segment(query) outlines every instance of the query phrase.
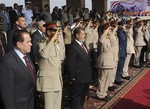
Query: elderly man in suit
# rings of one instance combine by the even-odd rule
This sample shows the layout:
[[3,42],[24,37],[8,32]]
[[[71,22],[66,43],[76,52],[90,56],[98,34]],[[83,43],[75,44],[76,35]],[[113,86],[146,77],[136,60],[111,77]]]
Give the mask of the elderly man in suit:
[[37,24],[38,29],[33,33],[31,38],[32,40],[31,54],[32,60],[36,68],[37,71],[38,69],[38,63],[40,59],[40,57],[38,53],[38,42],[44,37],[46,37],[45,34],[46,36],[45,31],[46,33],[46,29],[43,25],[45,24],[45,21],[41,21],[43,20],[37,22],[38,26]]
[[72,83],[72,93],[71,97],[72,97],[71,109],[84,109],[83,107],[85,99],[86,94],[88,90],[89,82],[91,81],[92,75],[91,65],[91,61],[88,55],[88,52],[84,45],[85,37],[86,36],[84,30],[80,27],[78,27],[74,30],[74,34],[75,40],[71,43],[70,48],[68,48],[66,59],[66,66],[67,72],[69,75],[70,79]]
[[62,86],[63,84],[62,80],[61,63],[60,49],[58,45],[58,37],[60,36],[59,29],[56,22],[49,22],[51,23],[46,23],[44,26],[46,27],[46,31],[48,35],[48,37],[45,37],[38,43],[39,47],[39,54],[41,57],[41,59],[39,61],[39,69],[37,75],[37,91],[43,92],[44,94],[44,109],[61,109],[62,90]]
[[3,60],[1,63],[0,67],[1,71],[0,76],[0,90],[2,98],[2,101],[4,105],[5,109],[34,109],[34,104],[35,86],[35,70],[30,58],[28,54],[30,51],[32,45],[31,42],[30,34],[27,31],[23,30],[18,30],[15,34],[13,41],[14,49],[5,55]]

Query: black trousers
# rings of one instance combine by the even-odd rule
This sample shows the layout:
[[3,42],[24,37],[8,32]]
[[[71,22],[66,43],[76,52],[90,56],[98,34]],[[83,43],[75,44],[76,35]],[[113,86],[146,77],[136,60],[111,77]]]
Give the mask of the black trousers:
[[89,83],[75,83],[75,81],[72,85],[72,90],[71,99],[72,97],[71,104],[71,109],[84,109],[83,106],[85,101],[85,97],[88,91],[89,85]]
[[148,48],[147,44],[145,47],[144,45],[141,51],[140,60],[140,65],[143,66],[144,62],[144,53],[147,52]]
[[0,109],[4,109],[4,108],[1,97],[0,98]]

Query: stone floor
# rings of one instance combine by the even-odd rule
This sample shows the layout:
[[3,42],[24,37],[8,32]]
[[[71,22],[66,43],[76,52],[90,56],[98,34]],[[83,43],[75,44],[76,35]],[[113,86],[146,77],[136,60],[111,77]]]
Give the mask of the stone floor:
[[[95,80],[93,83],[91,83],[89,91],[89,97],[88,95],[86,99],[85,106],[84,104],[85,109],[100,109],[104,107],[106,107],[104,106],[108,103],[94,98],[92,98],[92,93],[93,95],[96,91],[97,83]],[[108,96],[109,94],[112,98],[123,88],[133,79],[134,79],[136,75],[137,75],[144,69],[146,68],[144,67],[140,68],[130,67],[129,69],[129,73],[131,77],[131,78],[132,79],[128,80],[123,79],[124,83],[120,86],[116,85],[117,89],[114,91],[108,91]],[[68,98],[71,89],[67,87],[67,89],[65,89],[65,91],[63,101],[63,108],[61,109],[70,109],[69,106],[70,102],[69,97]],[[111,107],[108,107],[104,109],[108,109]]]

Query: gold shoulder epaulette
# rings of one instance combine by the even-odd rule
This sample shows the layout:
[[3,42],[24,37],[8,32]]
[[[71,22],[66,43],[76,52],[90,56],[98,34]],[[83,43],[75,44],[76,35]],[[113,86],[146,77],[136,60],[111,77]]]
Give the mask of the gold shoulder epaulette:
[[46,38],[42,38],[41,41],[40,39],[38,43],[44,43],[46,40]]

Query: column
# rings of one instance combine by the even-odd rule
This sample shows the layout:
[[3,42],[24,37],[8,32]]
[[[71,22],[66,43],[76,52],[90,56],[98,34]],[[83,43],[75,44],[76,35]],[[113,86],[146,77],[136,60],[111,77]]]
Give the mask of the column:
[[107,10],[107,1],[109,0],[92,0],[92,9],[95,9],[100,11],[100,13],[106,12]]
[[66,0],[67,7],[75,7],[73,8],[79,7],[81,9],[85,7],[85,1],[87,0]]

